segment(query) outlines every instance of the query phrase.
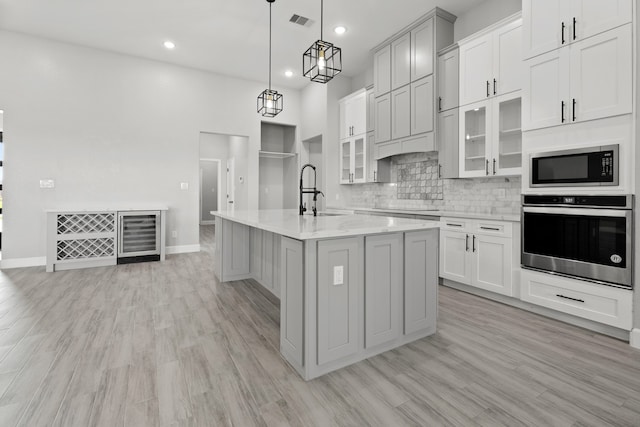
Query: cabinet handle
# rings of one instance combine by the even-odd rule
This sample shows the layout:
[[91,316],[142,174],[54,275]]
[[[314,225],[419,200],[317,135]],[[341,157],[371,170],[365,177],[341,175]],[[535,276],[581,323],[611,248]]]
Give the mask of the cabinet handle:
[[442,97],[439,97],[438,102],[438,110],[441,111],[442,111]]
[[486,81],[486,96],[489,97],[490,95],[490,82],[488,81]]
[[495,78],[493,80],[493,94],[496,95],[497,93],[496,86],[497,82]]
[[447,226],[454,227],[462,227],[462,224],[450,223],[446,223]]
[[466,250],[468,253],[469,247],[469,236],[470,235],[466,234],[466,241],[465,239]]
[[494,157],[493,162],[493,175],[496,175],[496,160]]
[[575,17],[573,17],[573,40],[576,40],[576,29],[577,21]]
[[565,38],[564,34],[565,28],[565,24],[563,21],[561,24],[561,44],[565,44]]
[[499,231],[500,231],[500,228],[495,227],[491,227],[481,226],[480,228],[484,230]]
[[438,178],[441,178],[442,177],[441,168],[442,170],[442,166],[440,163],[438,166]]
[[374,182],[377,182],[376,172],[374,169],[373,174],[373,178]]
[[576,121],[576,99],[574,98],[572,98],[572,117],[573,121]]
[[472,246],[472,251],[475,252],[476,250],[476,237],[477,236],[473,235]]
[[585,301],[581,299],[569,297],[560,294],[556,294],[557,297],[574,301],[584,303]]
[[486,175],[489,175],[489,161],[490,160],[486,159]]
[[564,112],[565,108],[565,102],[563,101],[561,101],[561,123],[564,123],[565,121],[565,116]]

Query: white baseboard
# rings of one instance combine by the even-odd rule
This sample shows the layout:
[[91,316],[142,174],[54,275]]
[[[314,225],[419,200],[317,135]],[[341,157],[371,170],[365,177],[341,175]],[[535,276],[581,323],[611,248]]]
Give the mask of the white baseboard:
[[204,220],[200,222],[200,225],[215,225],[215,220]]
[[21,268],[27,267],[46,266],[46,257],[42,257],[20,258],[6,259],[0,260],[0,269],[4,269]]
[[186,253],[199,252],[201,249],[200,244],[196,244],[192,245],[187,245],[167,246],[166,249],[166,254],[177,254]]
[[630,335],[630,346],[635,348],[640,349],[640,328],[635,328],[631,330]]

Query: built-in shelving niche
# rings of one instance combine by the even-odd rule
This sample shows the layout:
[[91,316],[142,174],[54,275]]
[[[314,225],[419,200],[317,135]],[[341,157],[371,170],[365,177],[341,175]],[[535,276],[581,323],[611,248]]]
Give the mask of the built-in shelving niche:
[[259,153],[259,209],[296,209],[298,201],[298,158],[295,139],[296,127],[262,122],[261,127],[261,147]]

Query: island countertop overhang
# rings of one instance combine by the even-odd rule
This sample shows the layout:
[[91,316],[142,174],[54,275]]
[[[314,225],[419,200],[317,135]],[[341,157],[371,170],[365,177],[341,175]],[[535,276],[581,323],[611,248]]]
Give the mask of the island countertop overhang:
[[305,240],[344,237],[362,235],[421,230],[439,227],[439,222],[430,220],[423,220],[352,214],[329,215],[327,216],[299,215],[298,211],[294,209],[288,210],[237,210],[233,212],[211,211],[212,215],[228,220],[285,236],[298,240]]

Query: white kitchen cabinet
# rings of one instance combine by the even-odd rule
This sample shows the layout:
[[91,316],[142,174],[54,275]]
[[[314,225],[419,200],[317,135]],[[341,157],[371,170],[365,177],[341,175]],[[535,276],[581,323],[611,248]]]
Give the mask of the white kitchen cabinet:
[[375,121],[375,139],[376,143],[383,143],[391,140],[391,93],[375,98],[375,109],[374,113]]
[[525,83],[523,89],[523,128],[529,130],[631,113],[632,109],[632,42],[631,23],[575,43],[570,46],[540,55],[525,62]]
[[391,89],[391,45],[386,45],[374,53],[374,84],[375,96],[378,97],[389,93]]
[[391,43],[391,90],[397,89],[410,83],[411,77],[411,62],[410,58],[411,52],[411,34],[407,33]]
[[631,22],[632,18],[632,0],[610,0],[606,1],[582,0],[523,0],[523,57],[527,59],[571,44]]
[[438,170],[439,178],[459,178],[459,150],[460,142],[458,137],[459,133],[459,112],[458,107],[438,114],[437,142],[439,163]]
[[340,184],[364,183],[366,179],[367,154],[366,145],[366,134],[352,137],[340,141]]
[[522,41],[522,19],[514,17],[510,17],[485,31],[459,42],[460,53],[460,105],[465,105],[495,96],[509,93],[521,89],[522,65],[521,45]]
[[440,277],[460,283],[509,296],[513,296],[513,271],[517,262],[517,257],[518,245],[514,245],[512,222],[477,220],[441,217],[440,246]]
[[371,89],[367,89],[366,94],[366,131],[370,132],[375,130],[375,92]]
[[439,113],[445,111],[458,107],[459,103],[459,50],[456,45],[452,50],[447,49],[439,54],[437,62],[438,66],[437,80],[438,94],[438,103],[437,108]]
[[413,82],[433,74],[434,42],[434,18],[430,18],[411,31],[411,62],[410,66],[411,72],[411,81]]
[[391,173],[390,175],[391,167],[391,159],[387,158],[376,160],[376,151],[375,136],[374,132],[367,132],[367,161],[366,174],[367,172],[366,182],[374,183],[375,182],[383,183],[391,181]]
[[365,89],[361,89],[343,98],[339,101],[340,117],[340,140],[365,133],[367,130],[367,93]]
[[411,85],[407,85],[391,92],[391,139],[398,139],[409,136],[411,133]]
[[427,132],[431,132],[434,130],[433,91],[433,75],[431,75],[410,84],[410,99],[411,105],[410,110],[411,118],[410,123],[411,127],[410,131],[411,135],[416,135]]
[[468,177],[517,175],[521,174],[522,158],[521,99],[519,92],[515,92],[486,101],[468,105],[460,108],[459,135],[459,150],[460,154],[459,173],[460,177]]

